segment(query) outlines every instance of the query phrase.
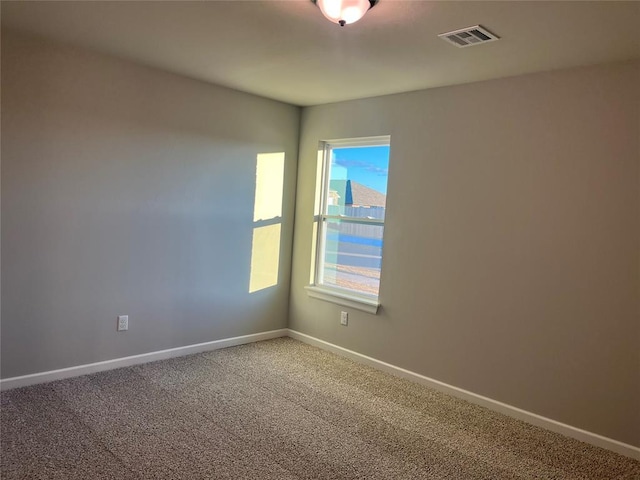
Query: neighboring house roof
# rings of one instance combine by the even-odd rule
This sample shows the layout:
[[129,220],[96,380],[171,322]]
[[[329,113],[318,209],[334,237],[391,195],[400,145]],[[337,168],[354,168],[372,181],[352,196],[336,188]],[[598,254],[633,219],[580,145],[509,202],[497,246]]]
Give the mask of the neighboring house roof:
[[330,190],[335,192],[339,195],[338,204],[348,206],[372,206],[385,207],[386,203],[386,195],[378,191],[351,180],[332,180],[330,183]]

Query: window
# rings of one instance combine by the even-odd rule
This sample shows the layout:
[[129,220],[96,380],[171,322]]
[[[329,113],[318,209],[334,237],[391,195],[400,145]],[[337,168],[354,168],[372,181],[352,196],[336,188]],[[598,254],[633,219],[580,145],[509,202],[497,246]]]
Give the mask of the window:
[[322,142],[319,160],[319,186],[317,193],[316,230],[313,286],[309,287],[309,294],[316,297],[371,312],[377,311],[381,269],[389,156],[389,136]]

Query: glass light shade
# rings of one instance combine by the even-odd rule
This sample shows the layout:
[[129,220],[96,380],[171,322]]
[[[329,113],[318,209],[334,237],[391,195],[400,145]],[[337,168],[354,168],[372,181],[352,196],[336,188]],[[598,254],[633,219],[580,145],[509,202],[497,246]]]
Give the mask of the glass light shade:
[[317,0],[317,4],[323,14],[326,18],[334,23],[345,24],[350,24],[355,22],[362,18],[369,9],[371,5],[370,0]]

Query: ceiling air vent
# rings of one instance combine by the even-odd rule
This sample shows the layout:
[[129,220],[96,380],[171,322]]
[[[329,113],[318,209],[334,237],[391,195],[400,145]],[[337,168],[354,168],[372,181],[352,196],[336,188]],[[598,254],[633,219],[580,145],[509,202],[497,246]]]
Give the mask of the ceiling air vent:
[[490,32],[481,26],[477,25],[475,26],[469,27],[437,35],[442,39],[451,43],[460,48],[478,45],[498,40],[500,37]]

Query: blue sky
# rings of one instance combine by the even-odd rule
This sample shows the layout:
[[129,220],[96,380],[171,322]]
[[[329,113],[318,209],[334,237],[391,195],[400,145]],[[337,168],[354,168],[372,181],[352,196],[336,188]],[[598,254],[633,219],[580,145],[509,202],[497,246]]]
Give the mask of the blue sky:
[[347,169],[347,178],[379,191],[386,195],[387,187],[388,164],[389,154],[389,146],[377,146],[373,147],[365,147],[333,148],[334,163]]

